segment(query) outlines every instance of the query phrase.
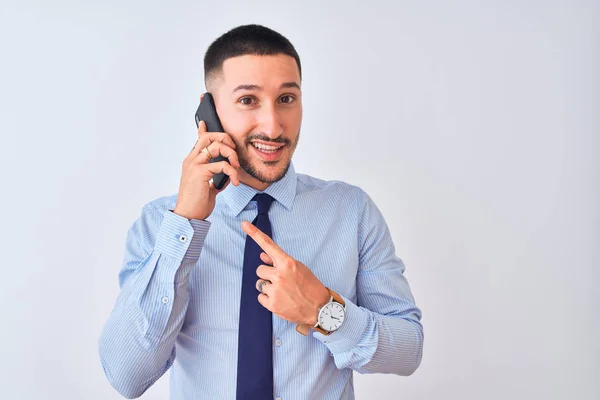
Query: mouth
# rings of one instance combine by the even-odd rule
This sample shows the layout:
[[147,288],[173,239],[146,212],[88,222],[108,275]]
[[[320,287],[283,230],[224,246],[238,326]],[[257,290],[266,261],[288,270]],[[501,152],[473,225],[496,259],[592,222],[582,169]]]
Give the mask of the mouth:
[[252,142],[251,146],[260,158],[265,161],[274,161],[278,160],[283,152],[285,145],[267,145],[262,143],[256,142]]

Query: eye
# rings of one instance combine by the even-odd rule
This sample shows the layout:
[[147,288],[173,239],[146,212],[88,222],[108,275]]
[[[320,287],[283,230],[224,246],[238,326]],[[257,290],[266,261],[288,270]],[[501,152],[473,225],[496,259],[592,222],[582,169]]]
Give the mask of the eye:
[[280,97],[280,101],[285,104],[289,104],[295,101],[295,97],[290,95],[285,95]]
[[239,98],[239,103],[240,102],[244,105],[252,105],[254,100],[252,97],[244,97],[240,99]]

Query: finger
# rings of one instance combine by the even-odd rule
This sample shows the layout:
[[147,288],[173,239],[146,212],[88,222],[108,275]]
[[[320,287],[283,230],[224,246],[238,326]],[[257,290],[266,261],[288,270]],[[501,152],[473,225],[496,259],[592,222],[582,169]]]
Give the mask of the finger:
[[240,184],[238,175],[238,171],[233,167],[226,161],[217,162],[206,164],[206,175],[203,176],[207,181],[211,179],[216,174],[223,172],[230,177],[231,180],[234,185],[237,186]]
[[273,265],[273,261],[269,255],[264,252],[263,251],[260,255],[261,260],[266,264]]
[[243,230],[262,248],[265,253],[270,256],[273,261],[280,259],[287,256],[287,254],[267,235],[261,231],[254,225],[248,221],[243,221],[242,226]]
[[[235,143],[230,135],[224,132],[209,132],[205,131],[198,134],[198,140],[200,143],[201,148],[209,146],[213,142],[223,143],[230,147],[234,149],[237,147]],[[204,121],[201,122],[204,123]]]
[[257,267],[256,273],[259,278],[272,282],[274,282],[276,278],[275,277],[275,269],[271,266],[263,265],[259,265],[261,266]]
[[268,282],[265,284],[263,284],[262,289],[262,294],[264,294],[268,297],[271,297],[273,293],[274,286],[272,283]]
[[195,146],[191,153],[186,158],[185,162],[188,163],[196,162],[202,164],[206,164],[211,160],[212,156],[208,148],[206,148],[206,152],[199,141],[195,145]]
[[[232,166],[236,168],[240,168],[238,156],[234,149],[223,143],[217,142],[216,141],[211,143],[206,147],[211,157],[215,158],[219,156],[223,156],[229,160]],[[204,164],[210,159],[202,150],[198,157],[199,157],[197,161]]]
[[199,124],[198,125],[198,136],[200,136],[202,134],[207,132],[207,128],[206,123],[204,120],[200,120]]
[[206,124],[204,121],[200,121],[198,127],[198,137],[196,142],[191,152],[188,157],[193,158],[197,156],[203,148],[208,147],[212,142],[216,142],[223,143],[234,149],[237,147],[235,143],[230,135],[224,132],[207,132]]
[[198,125],[198,138],[191,151],[189,155],[188,156],[189,158],[193,158],[197,156],[199,154],[203,147],[203,142],[199,141],[202,133],[206,132],[206,127],[205,122],[201,120]]
[[258,300],[261,305],[270,311],[271,311],[270,306],[268,295],[264,294],[265,293],[260,293],[258,296]]
[[267,288],[272,284],[268,280],[260,279],[256,281],[256,288],[258,292],[264,293],[268,295],[268,290]]

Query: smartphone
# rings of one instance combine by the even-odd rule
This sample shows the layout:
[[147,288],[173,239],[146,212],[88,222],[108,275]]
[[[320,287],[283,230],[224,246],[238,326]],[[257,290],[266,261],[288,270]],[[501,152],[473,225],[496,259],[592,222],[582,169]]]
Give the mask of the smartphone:
[[[206,126],[208,132],[225,132],[218,116],[213,97],[209,92],[205,93],[195,114],[195,120],[197,129],[201,120],[205,122]],[[220,190],[227,183],[229,176],[223,172],[213,175],[213,182],[216,189]],[[228,158],[221,155],[214,157],[209,161],[210,163],[224,161],[229,162]]]

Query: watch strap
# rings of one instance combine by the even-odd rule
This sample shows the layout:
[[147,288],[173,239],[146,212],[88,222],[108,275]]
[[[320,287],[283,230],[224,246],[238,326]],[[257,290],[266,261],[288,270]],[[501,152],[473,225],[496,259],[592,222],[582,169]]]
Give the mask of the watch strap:
[[340,303],[341,305],[345,307],[345,303],[341,296],[339,295],[335,292],[328,288],[330,294],[333,298],[333,301]]

